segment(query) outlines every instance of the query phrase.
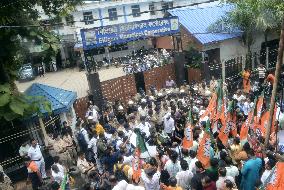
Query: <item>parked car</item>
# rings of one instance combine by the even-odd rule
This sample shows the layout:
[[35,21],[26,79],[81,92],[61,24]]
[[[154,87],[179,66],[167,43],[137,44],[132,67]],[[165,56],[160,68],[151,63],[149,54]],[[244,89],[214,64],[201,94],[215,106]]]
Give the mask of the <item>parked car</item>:
[[31,80],[35,79],[35,77],[32,65],[30,64],[24,64],[19,70],[19,80]]

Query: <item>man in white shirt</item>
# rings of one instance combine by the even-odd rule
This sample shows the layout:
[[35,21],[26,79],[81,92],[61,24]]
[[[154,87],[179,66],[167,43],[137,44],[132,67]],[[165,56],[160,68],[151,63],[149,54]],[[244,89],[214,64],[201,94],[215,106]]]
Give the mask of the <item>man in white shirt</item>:
[[189,171],[190,171],[194,174],[196,174],[196,168],[195,164],[198,160],[196,157],[196,151],[190,150],[189,153],[191,159],[190,162],[189,167]]
[[275,165],[276,164],[274,160],[270,159],[265,159],[265,170],[262,175],[261,178],[261,182],[264,184],[267,179],[268,178],[272,171],[272,169]]
[[166,171],[167,170],[171,177],[177,176],[176,175],[177,173],[181,171],[180,161],[179,163],[178,158],[178,153],[175,151],[171,151],[169,157],[170,158],[166,163],[164,167]]
[[47,178],[45,170],[45,162],[42,154],[41,151],[40,147],[35,139],[32,139],[31,142],[31,146],[28,151],[28,155],[30,159],[36,163],[38,167],[43,179],[46,178]]
[[165,133],[167,133],[169,137],[172,137],[173,132],[175,128],[174,122],[173,118],[172,118],[170,113],[167,113],[164,117],[163,122],[164,120],[164,129]]
[[25,157],[28,156],[28,151],[30,147],[29,143],[27,142],[29,141],[25,142],[21,145],[21,146],[19,150],[19,154],[21,157]]
[[155,169],[151,167],[146,169],[142,172],[141,176],[141,180],[143,181],[145,188],[145,190],[159,190],[160,188],[159,179],[160,181],[160,172]]
[[182,160],[180,164],[181,166],[182,171],[178,172],[176,176],[177,181],[177,185],[181,187],[182,189],[187,190],[185,189],[190,189],[190,183],[193,176],[193,174],[190,170],[189,172],[188,164],[186,160]]
[[147,138],[148,136],[149,138],[150,134],[149,130],[151,126],[149,123],[145,121],[146,119],[146,117],[144,116],[140,116],[140,122],[141,120],[140,124],[135,127],[135,128],[139,128],[141,132],[145,133]]
[[226,176],[227,171],[226,170],[223,166],[222,168],[219,168],[218,173],[219,173],[219,177],[217,181],[216,180],[216,184],[217,190],[223,190],[225,186],[225,180],[229,180],[234,184],[235,184],[235,180],[234,178],[230,176]]

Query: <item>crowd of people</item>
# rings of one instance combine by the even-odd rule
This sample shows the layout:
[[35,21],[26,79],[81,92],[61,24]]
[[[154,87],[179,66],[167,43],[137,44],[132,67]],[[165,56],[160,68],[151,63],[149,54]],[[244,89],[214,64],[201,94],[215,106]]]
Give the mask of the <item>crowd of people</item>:
[[[185,84],[178,88],[171,78],[166,81],[165,88],[158,91],[153,86],[148,93],[139,93],[126,103],[118,101],[113,104],[109,103],[101,110],[90,101],[88,109],[84,118],[78,118],[74,128],[70,127],[66,121],[58,131],[48,134],[46,148],[53,159],[46,175],[45,167],[46,163],[40,145],[33,139],[29,142],[25,142],[20,148],[19,153],[24,158],[28,173],[28,178],[31,182],[34,190],[45,188],[55,190],[71,189],[80,182],[79,190],[144,190],[254,190],[276,184],[278,189],[284,189],[283,182],[283,173],[280,169],[283,159],[278,148],[277,132],[283,127],[283,110],[277,107],[268,146],[264,147],[264,142],[269,110],[268,102],[269,98],[265,98],[261,92],[271,77],[261,76],[257,88],[249,88],[250,79],[244,71],[244,87],[229,93],[226,83],[213,78],[208,84],[202,82],[191,85]],[[0,185],[5,177],[3,172],[0,176]],[[282,178],[275,177],[275,172],[280,172]],[[263,72],[260,68],[259,72]]]
[[[171,57],[170,53],[166,50],[164,49],[160,50],[156,50],[152,49],[154,50],[142,50],[138,51],[131,56],[125,57],[127,58],[123,60],[125,61],[121,61],[121,65],[123,66],[123,71],[127,74],[131,74],[139,72],[143,72],[149,70],[153,68],[162,66],[171,62]],[[117,61],[113,62],[116,64]]]

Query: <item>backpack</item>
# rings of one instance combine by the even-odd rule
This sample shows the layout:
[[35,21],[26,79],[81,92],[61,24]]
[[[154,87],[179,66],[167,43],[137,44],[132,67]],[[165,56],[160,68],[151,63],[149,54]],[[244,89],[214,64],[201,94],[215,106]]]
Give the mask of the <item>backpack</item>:
[[77,138],[78,144],[81,150],[81,151],[85,152],[87,150],[87,146],[88,146],[84,136],[82,132],[82,131],[81,129],[77,135]]
[[122,165],[119,169],[118,164],[114,165],[116,166],[116,170],[114,174],[115,174],[115,176],[118,181],[125,180],[127,182],[128,182],[128,178],[125,174],[123,170],[125,166],[125,164],[122,164]]

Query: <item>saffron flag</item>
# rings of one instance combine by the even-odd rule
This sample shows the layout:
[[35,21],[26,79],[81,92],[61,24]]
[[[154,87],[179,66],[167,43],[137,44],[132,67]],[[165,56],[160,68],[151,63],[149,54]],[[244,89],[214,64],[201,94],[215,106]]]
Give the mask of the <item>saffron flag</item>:
[[[249,128],[251,125],[253,121],[254,111],[255,106],[252,108],[252,109],[248,114],[246,121],[242,124],[242,125],[240,133],[240,140],[242,141],[246,141],[247,139]],[[256,104],[257,97],[256,99],[255,97],[254,104],[254,105]]]
[[260,120],[261,116],[262,107],[263,107],[264,98],[264,94],[263,91],[261,95],[258,99],[256,109],[257,110],[256,119],[256,123],[258,124]]
[[214,110],[216,107],[217,96],[216,93],[213,93],[213,94],[205,111],[201,116],[200,119],[201,120],[207,116],[209,116],[209,117],[211,120],[214,116],[214,112],[215,114]]
[[[259,125],[257,125],[256,131],[258,135],[260,135],[265,136],[266,134],[266,129],[267,129],[270,117],[270,115],[269,111],[266,111],[261,117]],[[275,132],[275,124],[276,116],[277,106],[275,105],[273,117],[272,122],[271,129],[271,133]]]
[[208,122],[207,120],[205,132],[203,137],[201,141],[200,140],[200,145],[197,151],[197,159],[202,163],[205,168],[208,168],[210,165],[210,155],[211,141],[210,128],[209,130],[210,124],[209,120]]
[[231,132],[234,137],[238,136],[237,135],[237,128],[236,124],[237,116],[236,112],[233,112],[231,124]]
[[273,169],[271,174],[265,182],[267,183],[263,184],[266,186],[266,190],[283,190],[284,188],[284,162],[277,162],[277,163],[274,169]]
[[188,119],[188,123],[186,124],[186,128],[184,130],[184,137],[182,141],[182,147],[186,149],[188,149],[193,146],[193,131],[192,133],[193,122],[192,118],[191,109],[189,112]]
[[136,149],[134,153],[134,157],[132,165],[133,171],[133,173],[132,178],[134,182],[139,183],[141,175],[141,162],[140,157],[142,152],[143,153],[147,151],[147,148],[143,138],[139,129],[134,129],[135,134],[137,135],[136,140]]
[[140,158],[141,153],[139,149],[140,148],[136,148],[134,155],[134,158],[132,162],[132,167],[133,171],[132,178],[133,181],[138,184],[140,180],[141,175],[142,171],[141,173],[141,168],[142,164]]

